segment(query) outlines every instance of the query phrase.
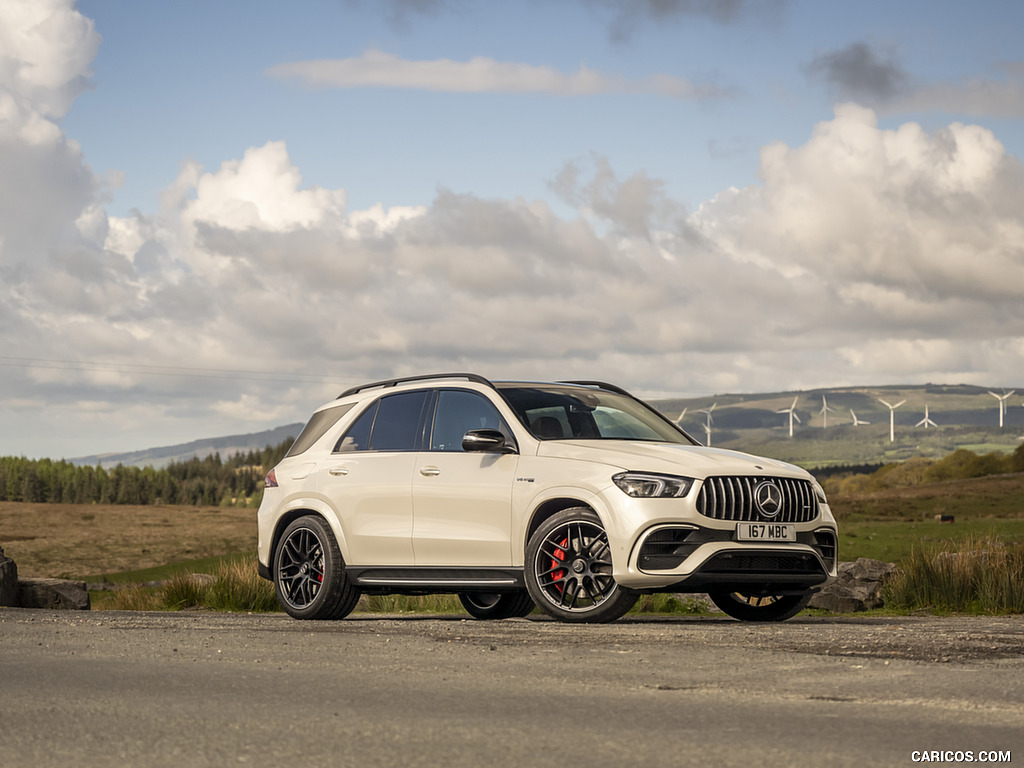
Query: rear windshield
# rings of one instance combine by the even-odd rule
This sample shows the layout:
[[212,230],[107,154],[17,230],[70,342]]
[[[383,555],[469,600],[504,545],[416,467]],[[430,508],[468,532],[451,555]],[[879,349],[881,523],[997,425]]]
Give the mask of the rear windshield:
[[286,455],[288,457],[298,455],[305,452],[331,428],[335,425],[340,418],[352,408],[354,404],[350,403],[327,408],[317,412],[313,415],[291,447]]
[[630,397],[618,393],[584,387],[554,384],[498,384],[499,390],[523,424],[539,439],[606,439],[654,441],[697,445],[698,443],[652,408]]

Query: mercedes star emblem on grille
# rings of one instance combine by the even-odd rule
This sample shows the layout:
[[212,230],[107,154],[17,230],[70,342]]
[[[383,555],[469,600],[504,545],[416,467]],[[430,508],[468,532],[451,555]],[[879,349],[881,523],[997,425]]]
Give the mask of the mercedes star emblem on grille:
[[758,484],[754,491],[754,499],[757,507],[761,514],[766,517],[771,518],[775,517],[782,509],[782,492],[778,485],[771,481],[766,480]]

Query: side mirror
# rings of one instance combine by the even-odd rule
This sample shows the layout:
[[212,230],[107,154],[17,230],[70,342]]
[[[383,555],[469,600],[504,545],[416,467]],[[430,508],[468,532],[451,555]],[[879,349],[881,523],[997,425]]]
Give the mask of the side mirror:
[[505,437],[499,430],[491,429],[475,429],[465,433],[462,442],[462,449],[467,452],[486,452],[507,453],[513,450],[511,446],[506,445]]

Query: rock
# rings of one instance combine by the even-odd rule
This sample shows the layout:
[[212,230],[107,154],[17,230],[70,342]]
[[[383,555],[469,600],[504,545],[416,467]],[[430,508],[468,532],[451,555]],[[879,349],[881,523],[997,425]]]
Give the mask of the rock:
[[17,605],[18,585],[18,577],[17,566],[14,560],[8,558],[4,555],[2,547],[0,547],[0,606],[5,606],[12,607]]
[[841,562],[838,567],[838,578],[812,597],[808,607],[823,609],[839,613],[863,611],[883,606],[882,591],[884,582],[895,572],[896,568],[894,564],[866,558],[861,558],[854,562]]
[[20,579],[18,583],[18,592],[17,605],[24,608],[90,610],[90,599],[84,582],[58,579]]

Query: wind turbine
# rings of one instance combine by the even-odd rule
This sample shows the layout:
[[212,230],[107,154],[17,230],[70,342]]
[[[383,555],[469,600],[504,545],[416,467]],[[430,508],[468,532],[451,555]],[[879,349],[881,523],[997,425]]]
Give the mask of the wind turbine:
[[914,426],[918,427],[922,426],[927,429],[929,425],[930,426],[937,428],[937,424],[932,420],[930,419],[929,414],[928,406],[926,403],[925,410],[925,417]]
[[711,426],[713,423],[712,411],[716,408],[717,403],[713,403],[709,408],[700,410],[699,412],[706,414],[706,422],[704,427],[707,437],[707,446],[711,447]]
[[825,395],[822,395],[822,400],[823,404],[822,408],[819,412],[823,417],[823,428],[827,428],[828,425],[827,420],[827,416],[829,412],[834,412],[834,409],[828,406],[827,404]]
[[1008,397],[1014,394],[1015,390],[1013,390],[1000,396],[993,392],[989,391],[989,394],[996,398],[999,402],[999,427],[1003,429],[1004,423],[1004,417],[1006,409],[1006,401]]
[[678,426],[681,426],[681,423],[685,416],[687,412],[688,408],[684,407],[682,411],[674,423]]
[[858,419],[858,418],[852,408],[850,411],[853,420],[852,423],[854,426],[861,425],[868,425],[871,423],[864,420]]
[[789,437],[793,438],[793,426],[794,420],[799,423],[802,423],[795,411],[796,406],[799,396],[799,395],[794,398],[793,404],[787,409],[783,409],[776,412],[780,414],[789,414]]
[[894,405],[886,401],[879,398],[879,402],[887,406],[890,410],[890,443],[894,442],[894,413],[895,409],[906,403],[905,399]]

